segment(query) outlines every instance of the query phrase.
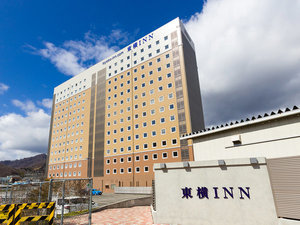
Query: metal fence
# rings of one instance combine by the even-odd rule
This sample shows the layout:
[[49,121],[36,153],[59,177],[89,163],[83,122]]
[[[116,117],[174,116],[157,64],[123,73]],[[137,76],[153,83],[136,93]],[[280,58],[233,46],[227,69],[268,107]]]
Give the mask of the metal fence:
[[[6,185],[2,185],[0,192],[0,205],[9,204],[37,203],[46,202],[55,202],[55,215],[54,224],[64,224],[68,225],[75,224],[91,224],[92,217],[91,213],[92,211],[92,207],[97,207],[92,200],[93,179],[60,179],[58,180],[54,180],[24,184]],[[39,215],[47,214],[47,209],[36,209],[34,210],[29,210],[25,212],[26,216]],[[40,225],[43,224],[48,224],[45,222],[35,222]]]

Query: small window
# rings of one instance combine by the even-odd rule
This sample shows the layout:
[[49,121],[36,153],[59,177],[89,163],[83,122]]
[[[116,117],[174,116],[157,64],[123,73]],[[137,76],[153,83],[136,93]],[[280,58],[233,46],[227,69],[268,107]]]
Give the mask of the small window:
[[135,170],[136,168],[136,173],[139,173],[140,171],[140,167],[136,167]]
[[177,139],[172,139],[172,143],[173,145],[177,144]]
[[174,158],[178,157],[178,152],[177,151],[173,151],[172,154],[172,155]]
[[140,156],[136,156],[135,159],[135,161],[140,161]]
[[163,153],[162,154],[162,158],[164,159],[168,157],[167,153],[165,152]]
[[127,157],[127,161],[130,162],[132,161],[132,158],[131,157]]
[[158,158],[158,154],[156,153],[155,152],[152,156],[153,160],[159,159]]
[[149,172],[149,167],[147,166],[144,167],[144,172]]

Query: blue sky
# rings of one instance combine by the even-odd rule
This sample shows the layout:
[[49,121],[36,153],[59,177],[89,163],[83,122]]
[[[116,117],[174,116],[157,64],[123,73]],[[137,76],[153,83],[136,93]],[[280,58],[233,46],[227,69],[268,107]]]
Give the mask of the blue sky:
[[287,1],[277,0],[229,0],[185,1],[91,1],[23,0],[0,0],[0,159],[16,159],[47,152],[50,117],[53,88],[126,45],[170,21],[177,17],[182,19],[195,45],[206,127],[288,107],[300,104],[300,0]]
[[56,45],[60,45],[69,40],[83,40],[85,33],[89,32],[94,35],[101,36],[109,36],[112,30],[119,30],[128,34],[128,40],[124,43],[111,43],[117,47],[121,47],[177,17],[187,19],[195,13],[201,11],[202,6],[201,1],[174,1],[171,5],[169,1],[151,1],[151,4],[146,4],[142,1],[135,1],[131,2],[125,1],[43,1],[38,0],[34,1],[19,1],[1,0],[0,6],[0,82],[10,86],[9,90],[5,94],[0,96],[0,115],[11,112],[23,113],[19,108],[14,106],[11,101],[13,99],[38,101],[45,98],[52,98],[53,88],[64,81],[70,78],[59,71],[48,61],[36,54],[30,46],[40,49],[44,47],[44,42],[50,42]]

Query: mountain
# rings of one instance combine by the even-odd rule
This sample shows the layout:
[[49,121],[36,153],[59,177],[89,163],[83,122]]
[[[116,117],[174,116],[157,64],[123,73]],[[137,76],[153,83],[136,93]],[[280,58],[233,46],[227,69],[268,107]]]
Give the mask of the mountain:
[[47,155],[45,154],[40,154],[35,156],[17,160],[10,160],[0,161],[0,177],[2,177],[10,175],[17,175],[24,176],[24,174],[29,173],[44,173],[45,171]]
[[0,177],[5,177],[11,175],[20,175],[21,173],[21,171],[15,169],[9,166],[7,166],[3,164],[0,163]]

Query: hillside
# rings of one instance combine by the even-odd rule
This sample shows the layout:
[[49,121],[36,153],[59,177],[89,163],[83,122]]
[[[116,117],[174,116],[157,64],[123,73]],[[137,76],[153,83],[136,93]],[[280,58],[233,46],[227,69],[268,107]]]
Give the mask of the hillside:
[[0,163],[0,177],[5,177],[11,175],[20,175],[20,173],[21,171],[15,169],[9,166],[7,166],[3,164]]
[[10,160],[0,161],[0,177],[4,177],[10,175],[18,175],[22,176],[27,173],[36,173],[36,172],[40,173],[44,173],[45,171],[46,162],[47,156],[46,154],[40,154],[35,156],[17,160]]
[[18,160],[14,160],[10,161],[11,160],[0,161],[0,164],[5,164],[3,165],[9,166],[16,169],[27,168],[39,168],[43,166],[46,162],[47,156],[46,154],[40,154],[38,155]]

